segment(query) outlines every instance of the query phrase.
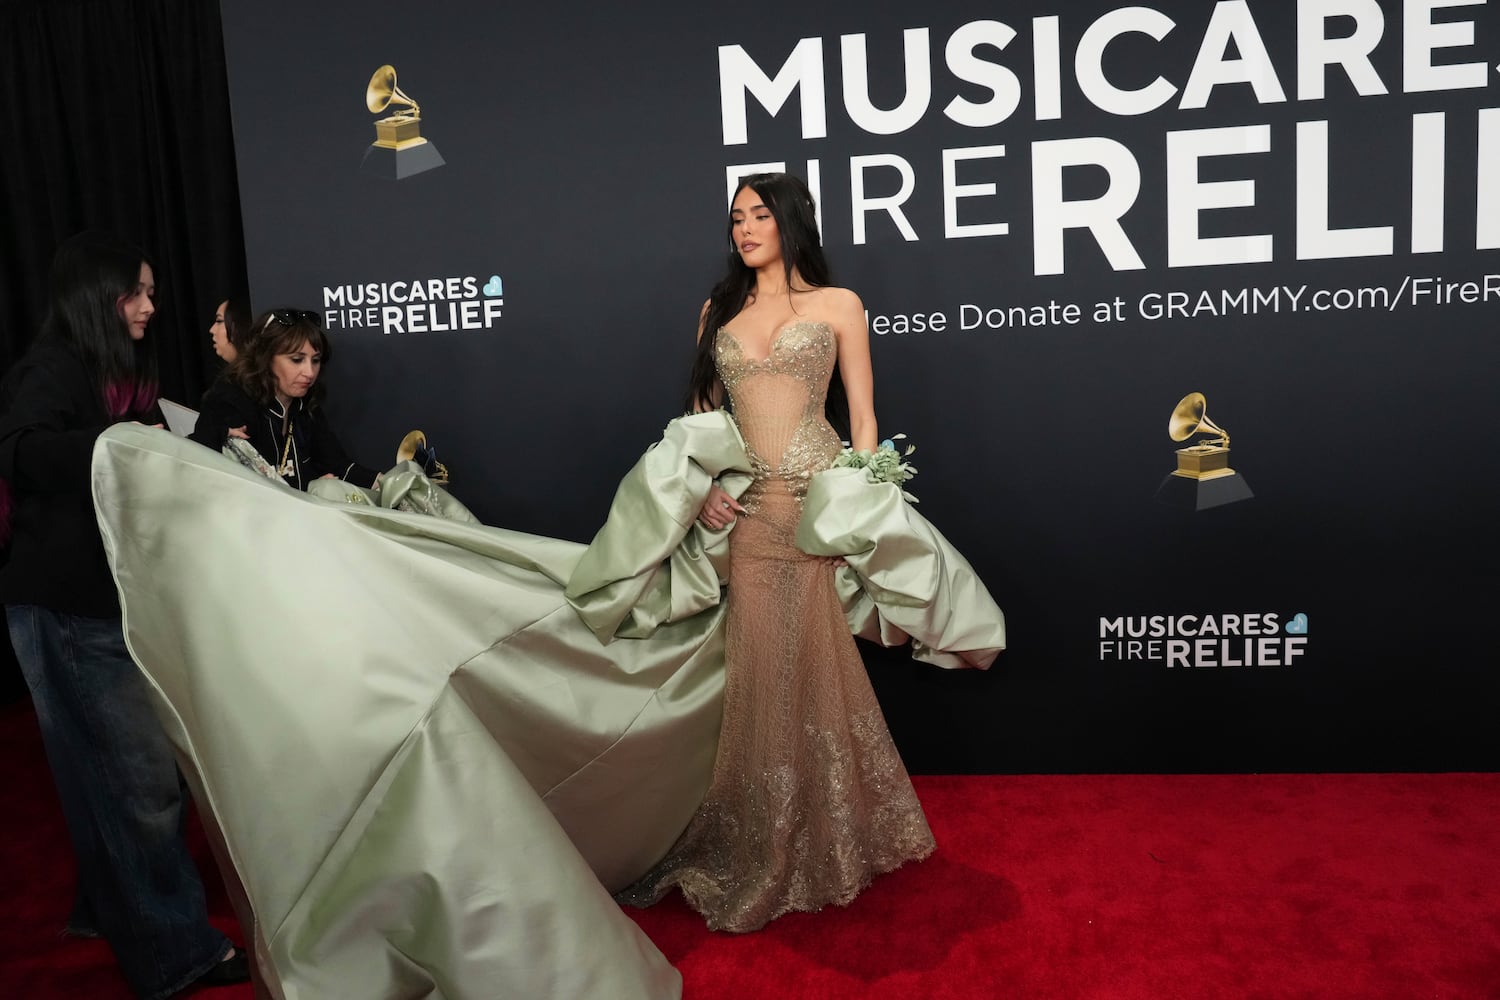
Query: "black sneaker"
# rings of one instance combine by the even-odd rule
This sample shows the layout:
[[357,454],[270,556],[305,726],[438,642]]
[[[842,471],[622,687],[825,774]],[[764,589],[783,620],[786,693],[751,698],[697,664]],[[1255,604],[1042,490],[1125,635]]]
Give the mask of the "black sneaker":
[[243,949],[235,948],[234,953],[220,961],[194,982],[193,987],[213,987],[233,985],[249,981],[250,977],[249,956]]

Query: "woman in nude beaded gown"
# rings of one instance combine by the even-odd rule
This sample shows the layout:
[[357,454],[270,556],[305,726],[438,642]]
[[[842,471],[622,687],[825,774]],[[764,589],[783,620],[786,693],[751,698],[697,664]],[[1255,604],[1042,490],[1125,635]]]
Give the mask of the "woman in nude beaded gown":
[[726,680],[722,727],[710,791],[667,857],[618,898],[637,905],[653,904],[676,884],[714,930],[752,932],[783,913],[849,903],[875,876],[932,853],[934,842],[914,790],[888,732],[834,588],[835,562],[803,554],[793,541],[810,476],[829,467],[842,445],[825,412],[847,410],[853,448],[874,450],[877,440],[868,334],[862,303],[852,291],[831,286],[816,227],[813,199],[802,180],[782,173],[743,177],[730,210],[730,269],[704,306],[689,398],[691,409],[709,409],[727,400],[750,453],[756,479],[738,501],[715,487],[699,518],[712,529],[732,525],[725,642]]

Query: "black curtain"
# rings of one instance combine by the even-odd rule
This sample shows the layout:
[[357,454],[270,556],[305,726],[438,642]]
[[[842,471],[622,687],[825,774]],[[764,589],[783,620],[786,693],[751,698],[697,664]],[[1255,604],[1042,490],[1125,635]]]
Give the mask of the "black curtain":
[[[46,276],[52,253],[61,240],[88,228],[112,231],[140,245],[152,259],[158,286],[157,315],[149,332],[158,354],[164,396],[195,406],[216,368],[207,331],[215,307],[233,290],[246,288],[244,252],[219,5],[215,0],[0,0],[0,92],[7,110],[0,161],[0,325],[0,375],[23,354],[40,326],[46,305]],[[7,695],[18,691],[14,661],[0,668]],[[10,656],[8,644],[0,641],[0,656]]]

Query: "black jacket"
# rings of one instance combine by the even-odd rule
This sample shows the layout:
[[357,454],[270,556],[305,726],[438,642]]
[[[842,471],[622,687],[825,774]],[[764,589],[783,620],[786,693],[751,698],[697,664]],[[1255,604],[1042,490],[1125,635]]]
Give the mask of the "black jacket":
[[[9,561],[0,573],[0,603],[10,605],[35,604],[63,613],[102,618],[120,614],[116,588],[106,560],[91,497],[90,465],[95,440],[113,422],[82,359],[60,342],[43,337],[7,375],[0,415],[0,477],[6,480],[12,495],[12,538]],[[154,423],[162,419],[154,407],[151,412],[120,417]]]
[[[272,467],[290,469],[282,475],[289,486],[305,491],[308,483],[328,473],[361,486],[373,486],[377,473],[350,460],[331,428],[321,407],[307,408],[303,399],[293,399],[290,404],[290,421],[284,421],[285,413],[278,401],[273,400],[268,406],[258,403],[233,380],[221,376],[204,395],[192,439],[216,451],[224,446],[229,428],[244,427],[253,446]],[[290,427],[289,433],[282,432],[284,424]]]

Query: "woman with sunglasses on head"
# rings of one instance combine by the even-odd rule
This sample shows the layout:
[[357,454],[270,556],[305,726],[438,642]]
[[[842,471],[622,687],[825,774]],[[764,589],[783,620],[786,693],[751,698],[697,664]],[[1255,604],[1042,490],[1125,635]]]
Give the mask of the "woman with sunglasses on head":
[[67,933],[105,937],[133,994],[159,1000],[194,984],[221,984],[248,979],[248,960],[208,923],[203,885],[183,838],[187,809],[174,753],[156,713],[149,689],[127,649],[118,594],[106,557],[91,492],[90,466],[97,439],[114,424],[159,422],[157,370],[147,337],[156,292],[153,269],[141,251],[105,234],[82,234],[62,244],[51,263],[49,312],[35,344],[7,377],[3,416],[0,420],[0,472],[14,499],[12,556],[0,576],[0,594],[15,650],[27,682],[78,864],[79,889]]
[[367,487],[376,484],[378,472],[351,461],[328,423],[321,401],[325,390],[319,378],[329,359],[331,345],[316,313],[282,308],[263,313],[252,326],[248,341],[224,374],[205,394],[192,440],[219,451],[231,437],[245,439],[290,487],[305,491],[312,480],[329,476]]

